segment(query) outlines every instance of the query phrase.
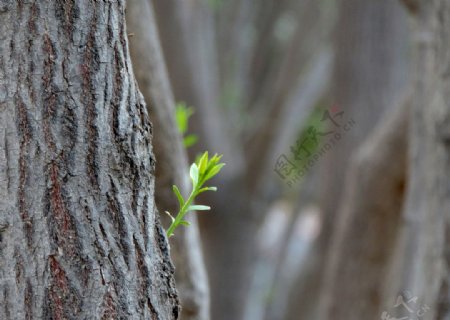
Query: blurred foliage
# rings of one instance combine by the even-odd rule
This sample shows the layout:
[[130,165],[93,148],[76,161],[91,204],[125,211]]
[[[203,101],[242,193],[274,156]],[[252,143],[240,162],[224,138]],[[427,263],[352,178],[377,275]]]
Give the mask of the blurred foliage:
[[297,137],[296,144],[299,144],[308,151],[309,156],[302,157],[301,159],[294,157],[294,160],[299,167],[301,167],[307,164],[311,157],[313,155],[318,151],[324,138],[323,134],[327,131],[327,125],[323,120],[324,108],[316,107],[311,112],[305,120],[299,132]]
[[190,134],[186,135],[187,131],[188,131],[189,119],[194,113],[194,107],[187,107],[184,102],[179,102],[176,106],[176,120],[178,128],[183,137],[183,143],[186,149],[195,144],[198,140],[198,136],[194,134]]
[[207,0],[207,2],[211,9],[216,10],[217,10],[221,9],[224,4],[224,0]]

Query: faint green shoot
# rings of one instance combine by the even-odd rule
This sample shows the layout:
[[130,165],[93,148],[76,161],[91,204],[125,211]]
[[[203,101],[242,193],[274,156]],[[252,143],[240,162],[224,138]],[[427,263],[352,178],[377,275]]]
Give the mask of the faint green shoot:
[[178,200],[179,206],[179,210],[175,218],[167,210],[166,212],[172,220],[172,222],[166,233],[168,237],[174,236],[174,231],[179,225],[189,226],[189,222],[184,219],[186,214],[191,211],[201,211],[210,210],[209,206],[193,204],[198,195],[206,191],[217,191],[217,188],[212,186],[204,186],[206,182],[218,174],[225,164],[220,162],[222,155],[215,155],[209,159],[208,156],[208,152],[204,152],[190,167],[190,179],[192,183],[192,191],[187,199],[184,199],[179,189],[175,184],[173,187],[173,191]]
[[224,3],[224,1],[222,0],[208,0],[207,2],[212,10],[217,10],[221,9]]
[[187,148],[193,145],[197,142],[198,138],[196,134],[190,134],[186,135],[188,129],[189,119],[194,113],[194,108],[185,106],[187,105],[183,102],[181,102],[176,105],[175,113],[177,125],[179,130],[182,135],[185,148]]

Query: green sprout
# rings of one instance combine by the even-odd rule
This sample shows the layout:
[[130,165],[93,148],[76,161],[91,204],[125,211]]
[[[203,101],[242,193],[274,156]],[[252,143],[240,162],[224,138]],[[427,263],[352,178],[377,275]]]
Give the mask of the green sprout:
[[181,103],[177,103],[175,111],[176,120],[178,128],[183,137],[183,143],[186,149],[187,148],[193,145],[197,142],[198,138],[196,135],[192,134],[185,135],[188,130],[188,125],[189,119],[194,113],[194,109],[191,107],[187,107],[184,102],[179,102]]
[[175,218],[168,212],[165,212],[171,217],[172,222],[166,233],[169,238],[174,234],[174,230],[180,225],[189,226],[189,222],[184,219],[186,214],[191,211],[199,211],[210,210],[209,206],[193,204],[197,196],[203,192],[208,191],[217,191],[217,187],[212,187],[204,186],[205,183],[212,178],[217,175],[225,164],[218,161],[223,157],[216,154],[208,160],[208,152],[204,152],[201,157],[198,158],[195,163],[192,164],[190,168],[190,179],[192,183],[192,190],[188,198],[184,199],[179,189],[176,185],[173,185],[173,190],[179,202],[179,210]]

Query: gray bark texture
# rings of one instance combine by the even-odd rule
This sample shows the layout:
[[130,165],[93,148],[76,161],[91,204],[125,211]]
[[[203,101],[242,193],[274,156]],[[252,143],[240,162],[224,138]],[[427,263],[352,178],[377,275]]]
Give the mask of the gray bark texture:
[[154,177],[155,165],[151,144],[152,129],[145,104],[134,80],[124,24],[125,1],[68,0],[64,1],[0,1],[0,181],[0,319],[178,319],[179,306],[167,241],[158,220],[154,203]]
[[[132,0],[127,7],[127,24],[129,32],[133,35],[130,39],[130,50],[136,77],[142,92],[149,106],[149,113],[153,121],[155,131],[153,143],[157,160],[156,169],[156,204],[162,214],[163,222],[169,225],[171,221],[164,211],[168,211],[174,216],[178,210],[178,202],[172,191],[172,185],[177,185],[183,194],[187,195],[189,191],[187,156],[175,118],[175,102],[167,73],[157,30],[151,1],[146,0]],[[204,262],[196,213],[191,212],[186,218],[192,224],[187,228],[183,227],[177,229],[175,236],[170,239],[171,245],[171,255],[176,268],[175,276],[182,307],[181,319],[186,320],[209,320],[209,290],[208,279]]]

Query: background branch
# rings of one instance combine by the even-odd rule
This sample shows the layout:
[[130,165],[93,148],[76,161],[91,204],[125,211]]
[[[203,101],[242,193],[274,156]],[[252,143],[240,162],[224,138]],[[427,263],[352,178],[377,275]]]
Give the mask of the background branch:
[[[159,39],[150,2],[143,0],[135,0],[128,3],[127,14],[128,30],[135,35],[130,40],[130,48],[135,74],[141,90],[149,106],[149,111],[152,115],[154,130],[154,144],[156,160],[156,204],[162,214],[166,210],[172,213],[177,212],[177,202],[172,190],[172,185],[176,184],[185,195],[189,192],[187,176],[188,171],[187,158],[175,119],[175,104],[159,42]],[[176,269],[176,281],[182,304],[182,319],[189,319],[204,320],[209,319],[209,292],[208,281],[203,259],[196,215],[196,213],[188,214],[187,219],[192,225],[187,228],[178,228],[176,236],[170,239],[171,245],[171,253]],[[167,227],[169,219],[165,218]]]

